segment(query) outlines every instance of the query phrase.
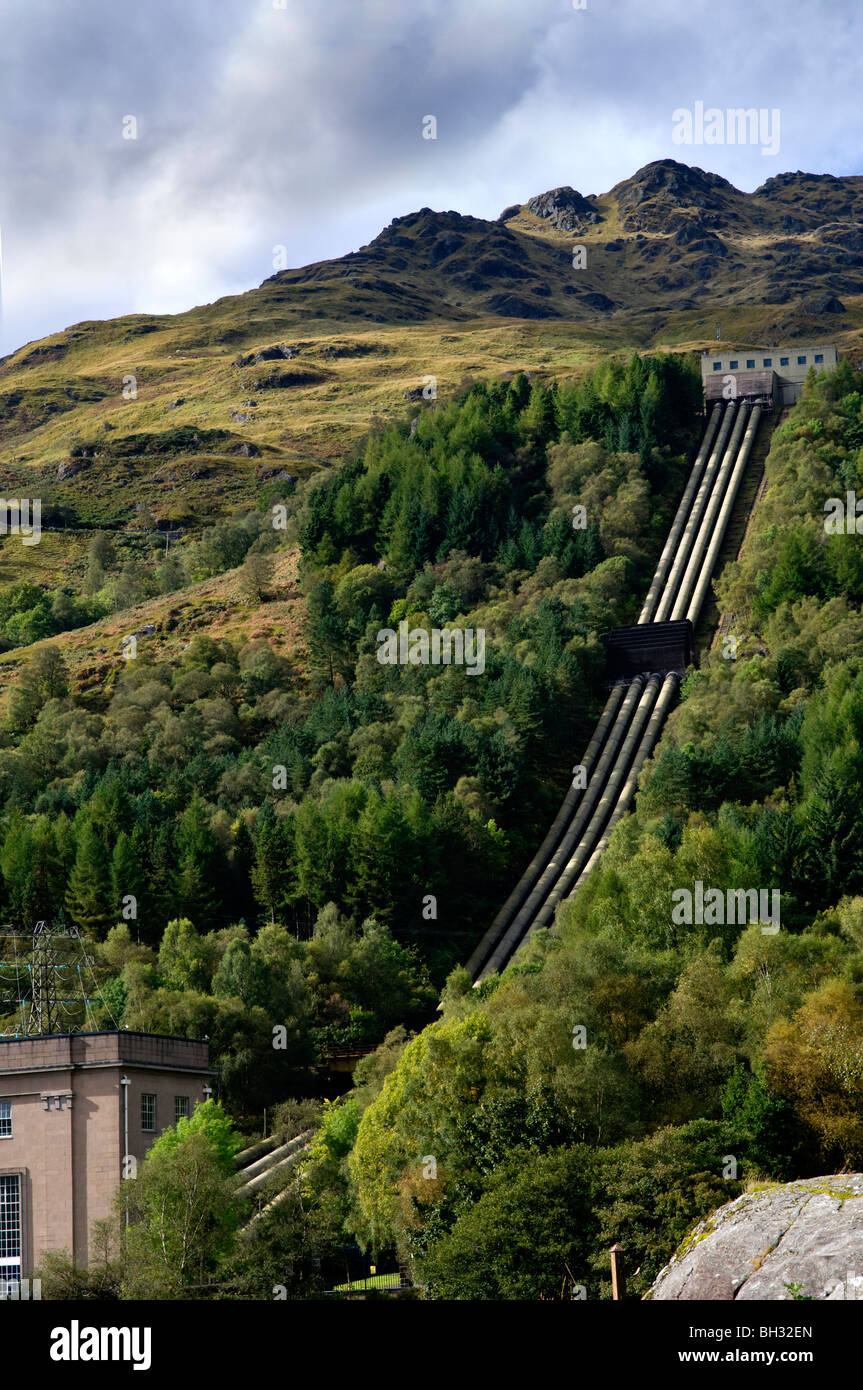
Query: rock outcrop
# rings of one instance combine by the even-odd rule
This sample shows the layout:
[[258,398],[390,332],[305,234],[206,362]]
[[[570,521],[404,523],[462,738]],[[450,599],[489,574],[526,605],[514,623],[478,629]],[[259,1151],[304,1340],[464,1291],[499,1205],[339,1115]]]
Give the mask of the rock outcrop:
[[741,221],[745,197],[722,177],[668,158],[650,163],[614,187],[609,195],[616,200],[624,228],[628,231],[673,232],[680,226],[680,209],[696,210],[699,215],[701,228],[720,226],[726,229]]
[[530,198],[526,204],[527,210],[533,214],[549,221],[552,226],[564,231],[578,231],[581,227],[601,222],[601,217],[590,201],[584,197],[570,186],[563,186]]
[[742,1195],[701,1221],[657,1278],[648,1297],[655,1300],[744,1301],[771,1300],[830,1300],[863,1299],[863,1173],[806,1179]]

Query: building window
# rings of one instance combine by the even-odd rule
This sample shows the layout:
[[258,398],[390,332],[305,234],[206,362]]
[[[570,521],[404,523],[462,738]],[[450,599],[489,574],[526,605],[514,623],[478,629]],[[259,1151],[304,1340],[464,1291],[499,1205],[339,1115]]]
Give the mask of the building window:
[[723,368],[721,362],[713,362],[713,371],[719,371]]
[[189,1096],[175,1096],[174,1100],[175,1112],[175,1125],[179,1120],[189,1117]]
[[824,359],[823,354],[815,354],[814,359],[815,363],[823,363]]
[[21,1219],[20,1180],[18,1174],[0,1176],[0,1299],[14,1293],[21,1282]]
[[772,358],[767,357],[763,359],[763,367],[772,367]]
[[789,357],[780,357],[780,366],[788,366],[790,361]]
[[737,369],[739,364],[737,360],[733,360],[729,362],[729,368],[732,370]]
[[755,367],[755,359],[747,359],[746,365],[747,369],[751,369]]
[[145,1131],[155,1131],[156,1125],[156,1098],[155,1094],[143,1093],[141,1097],[141,1128]]
[[0,1138],[12,1137],[11,1101],[0,1101]]
[[797,365],[805,365],[807,360],[805,355],[798,355],[797,360]]

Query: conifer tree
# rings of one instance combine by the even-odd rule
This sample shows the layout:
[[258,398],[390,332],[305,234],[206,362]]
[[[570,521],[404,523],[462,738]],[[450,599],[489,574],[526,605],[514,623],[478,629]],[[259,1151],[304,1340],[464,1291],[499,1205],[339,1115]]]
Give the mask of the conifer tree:
[[143,883],[142,864],[131,838],[125,831],[121,831],[117,838],[111,858],[111,884],[113,904],[118,921],[123,914],[123,900],[131,896],[135,898],[135,916],[127,920],[139,920]]
[[219,881],[222,867],[218,843],[209,826],[209,819],[202,799],[196,792],[182,816],[177,837],[177,847],[179,858],[179,877],[177,885],[177,894],[182,912],[201,925],[209,924],[215,913],[219,898]]
[[77,832],[77,850],[66,893],[66,906],[73,922],[83,933],[101,939],[112,924],[110,864],[106,846],[88,816]]

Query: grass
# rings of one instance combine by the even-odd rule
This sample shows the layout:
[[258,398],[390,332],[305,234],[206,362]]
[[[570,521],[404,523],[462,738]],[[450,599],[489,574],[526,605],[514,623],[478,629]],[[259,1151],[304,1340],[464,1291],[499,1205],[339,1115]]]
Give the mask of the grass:
[[332,1292],[353,1292],[361,1290],[380,1289],[385,1289],[401,1287],[399,1271],[388,1274],[378,1274],[359,1280],[351,1281],[334,1287]]

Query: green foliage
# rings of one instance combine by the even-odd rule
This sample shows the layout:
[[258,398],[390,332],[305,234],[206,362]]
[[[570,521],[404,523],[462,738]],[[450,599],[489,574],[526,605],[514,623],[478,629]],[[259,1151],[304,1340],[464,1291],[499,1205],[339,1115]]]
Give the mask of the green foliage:
[[483,1185],[482,1193],[464,1206],[449,1230],[439,1235],[416,1264],[427,1298],[489,1300],[569,1299],[580,1286],[588,1298],[611,1297],[607,1250],[617,1242],[626,1250],[629,1298],[643,1295],[692,1225],[741,1191],[740,1183],[723,1178],[723,1157],[734,1137],[729,1128],[701,1121],[679,1129],[663,1129],[647,1140],[598,1151],[582,1146],[536,1154],[512,1149]]
[[[334,1048],[380,1046],[357,1067],[355,1094],[326,1107],[317,1137],[281,1204],[232,1250],[232,1209],[220,1187],[230,1164],[208,1133],[182,1129],[157,1144],[132,1230],[143,1293],[160,1284],[177,1293],[218,1271],[239,1297],[319,1289],[347,1230],[371,1250],[412,1256],[431,1297],[561,1298],[571,1282],[607,1297],[607,1245],[621,1241],[641,1294],[694,1222],[740,1190],[722,1171],[730,1154],[744,1175],[792,1176],[859,1161],[863,860],[859,788],[863,771],[863,569],[852,538],[823,531],[823,500],[859,483],[863,382],[851,368],[808,382],[804,399],[772,438],[767,491],[743,555],[716,581],[722,610],[740,615],[736,661],[714,653],[689,677],[641,782],[641,794],[581,892],[506,974],[474,990],[458,968],[549,820],[575,745],[583,746],[602,695],[602,639],[609,626],[632,619],[680,487],[696,417],[697,383],[685,362],[672,356],[607,362],[576,383],[482,383],[406,426],[376,430],[358,456],[300,488],[289,502],[307,605],[308,684],[265,643],[194,638],[177,663],[129,661],[100,696],[78,697],[50,646],[28,661],[7,705],[0,769],[2,907],[6,921],[27,923],[58,899],[93,939],[107,1002],[128,1027],[210,1038],[225,1102],[246,1116],[314,1088],[311,1066]],[[378,630],[405,621],[414,629],[457,624],[487,633],[483,680],[455,666],[390,668],[376,660]],[[756,924],[674,922],[671,894],[698,881],[720,888],[780,888],[783,930],[766,937]],[[246,598],[272,539],[265,509],[219,524],[183,549],[191,578],[248,562]],[[89,554],[91,602],[128,603],[156,577],[102,536]],[[208,1238],[183,1269],[176,1233],[195,1200],[192,1159],[204,1165]],[[0,622],[40,622],[46,596],[21,587]],[[133,895],[139,917],[117,928],[122,898]],[[426,1026],[442,985],[443,1019]],[[70,614],[55,596],[49,621]],[[580,504],[589,524],[571,525]]]
[[89,602],[82,597],[74,598],[65,589],[48,590],[25,580],[20,580],[6,586],[0,592],[0,651],[34,643],[61,632],[88,624],[104,615],[106,608],[97,602]]
[[161,1157],[180,1153],[193,1135],[201,1135],[206,1138],[215,1164],[223,1174],[234,1174],[234,1156],[242,1146],[242,1140],[234,1130],[231,1119],[218,1101],[208,1100],[196,1106],[191,1116],[180,1118],[174,1127],[164,1130],[151,1146],[145,1162],[158,1161]]
[[[307,489],[297,526],[306,572],[322,576],[340,566],[343,610],[362,608],[374,596],[381,613],[386,589],[393,582],[406,586],[427,566],[441,565],[455,552],[468,552],[482,562],[493,561],[504,572],[535,569],[544,556],[556,556],[565,574],[580,575],[595,567],[604,554],[595,515],[588,530],[573,535],[568,513],[552,508],[560,500],[541,479],[548,450],[565,434],[570,443],[599,440],[608,452],[638,452],[649,474],[654,451],[661,440],[665,452],[664,483],[669,458],[690,445],[698,393],[697,382],[681,358],[633,358],[629,364],[603,367],[576,387],[557,388],[516,378],[511,384],[477,382],[464,397],[434,411],[422,413],[410,439],[397,426],[371,438],[363,456]],[[355,576],[371,576],[378,558],[385,567],[362,602],[347,598],[347,564]],[[631,464],[628,481],[640,494],[642,514],[618,521],[630,528],[646,519],[650,482]],[[429,614],[451,620],[456,594],[437,585]],[[321,642],[324,596],[320,594],[310,617],[310,632]],[[650,387],[644,411],[639,403],[646,385]],[[605,518],[603,524],[613,533],[616,520]]]
[[742,1184],[727,1165],[740,1148],[739,1134],[732,1126],[700,1119],[678,1128],[663,1128],[644,1140],[601,1151],[599,1157],[599,1175],[595,1197],[596,1233],[589,1260],[602,1297],[610,1298],[611,1292],[607,1253],[613,1243],[621,1243],[626,1253],[628,1298],[643,1296],[694,1224],[741,1193]]
[[754,1072],[749,1072],[739,1063],[728,1080],[722,1099],[723,1115],[746,1140],[747,1154],[757,1170],[779,1180],[788,1180],[799,1165],[799,1139],[788,1102],[771,1092],[764,1078],[762,1065]]
[[47,1301],[79,1302],[84,1301],[110,1302],[119,1301],[122,1295],[123,1265],[120,1256],[120,1228],[116,1216],[94,1222],[90,1233],[88,1262],[86,1266],[77,1265],[67,1250],[45,1252],[34,1278],[41,1280],[41,1297]]
[[190,920],[183,918],[168,923],[162,938],[158,956],[159,971],[167,986],[180,991],[206,989],[211,982],[217,956],[215,941],[211,938],[202,938]]
[[117,1194],[117,1211],[130,1219],[123,1236],[123,1297],[173,1299],[190,1296],[192,1287],[205,1281],[232,1252],[243,1206],[236,1194],[232,1157],[238,1143],[219,1105],[209,1101],[187,1120],[181,1121],[176,1130],[164,1132],[148,1152],[135,1178],[122,1183]]
[[576,1149],[549,1153],[520,1165],[516,1155],[509,1165],[496,1172],[481,1196],[463,1212],[450,1231],[440,1237],[419,1265],[419,1276],[430,1299],[506,1300],[561,1299],[568,1296],[568,1283],[584,1283],[592,1236],[590,1153]]
[[[809,506],[819,492],[839,492],[849,449],[858,449],[859,402],[837,411],[835,394],[820,379],[776,437],[768,462],[767,521],[721,583],[720,599],[730,611],[751,613],[759,627],[740,641],[736,661],[713,655],[688,679],[654,757],[645,770],[637,810],[619,825],[599,867],[559,917],[557,936],[534,938],[527,957],[477,991],[454,970],[443,993],[444,1020],[411,1042],[366,1105],[348,1166],[355,1197],[354,1231],[373,1246],[389,1241],[411,1254],[430,1297],[476,1298],[566,1297],[569,1279],[607,1298],[607,1248],[617,1240],[626,1247],[628,1265],[641,1267],[630,1292],[643,1294],[693,1224],[739,1191],[741,1177],[767,1175],[780,1180],[860,1163],[859,993],[863,979],[859,786],[861,782],[863,633],[855,568],[828,547]],[[560,404],[574,422],[567,441],[548,447],[549,479],[562,514],[577,498],[638,507],[637,476],[595,439],[603,405],[599,379]],[[671,893],[696,881],[722,889],[769,885],[782,891],[781,931],[765,936],[757,924],[674,922]],[[558,647],[559,612],[545,599],[531,618],[535,668]],[[585,1027],[588,1047],[572,1049],[573,1024]],[[423,1154],[436,1156],[435,1181],[422,1172]],[[435,590],[414,583],[416,598],[427,607]],[[640,563],[624,532],[621,558]],[[613,526],[603,522],[602,543],[613,549]],[[414,766],[422,776],[422,743],[415,742]],[[525,700],[525,725],[537,715]]]
[[356,1139],[360,1116],[359,1108],[355,1099],[349,1097],[324,1102],[321,1118],[321,1124],[309,1151],[308,1160],[313,1163],[323,1160],[337,1163],[348,1155]]
[[346,1211],[345,1195],[330,1179],[329,1169],[325,1169],[320,1178],[294,1175],[283,1190],[278,1204],[272,1211],[240,1233],[234,1255],[220,1269],[218,1298],[233,1300],[242,1299],[303,1301],[318,1298],[347,1273],[342,1257],[343,1224]]
[[66,895],[66,905],[72,920],[81,931],[98,938],[104,935],[111,920],[111,892],[110,863],[105,843],[99,830],[89,817],[84,816],[77,837],[76,857],[70,873]]

